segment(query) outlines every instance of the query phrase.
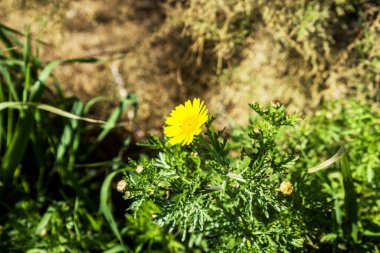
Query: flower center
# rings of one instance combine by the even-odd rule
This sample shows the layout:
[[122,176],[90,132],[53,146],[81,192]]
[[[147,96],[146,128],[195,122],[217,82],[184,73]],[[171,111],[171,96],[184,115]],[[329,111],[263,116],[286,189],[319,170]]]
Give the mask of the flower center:
[[186,119],[183,123],[181,127],[183,133],[187,134],[190,133],[194,132],[196,129],[196,124],[197,122],[195,117],[190,117]]

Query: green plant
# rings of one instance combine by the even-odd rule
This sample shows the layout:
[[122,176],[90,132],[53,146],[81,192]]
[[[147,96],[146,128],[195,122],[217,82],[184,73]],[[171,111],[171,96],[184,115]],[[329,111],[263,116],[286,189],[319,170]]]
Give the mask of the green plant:
[[[294,124],[296,116],[287,116],[282,106],[278,104],[265,109],[256,104],[250,106],[261,116],[261,120],[256,121],[249,128],[248,134],[251,139],[250,147],[242,150],[240,159],[228,156],[227,140],[221,140],[223,132],[216,132],[212,126],[213,118],[206,123],[205,135],[196,136],[192,144],[187,147],[172,146],[154,136],[146,143],[142,144],[158,151],[158,157],[144,161],[140,164],[131,160],[129,165],[125,170],[125,179],[128,183],[125,195],[133,201],[130,207],[138,217],[141,206],[150,201],[157,205],[158,209],[154,219],[155,223],[179,236],[189,250],[195,247],[214,252],[241,252],[274,250],[288,252],[292,251],[303,246],[302,224],[296,221],[297,216],[293,216],[290,206],[291,198],[280,192],[280,183],[286,179],[286,172],[294,165],[296,157],[281,153],[275,141],[280,128]],[[136,171],[137,166],[142,166],[143,170]]]
[[[105,60],[90,58],[82,58],[54,61],[46,63],[33,53],[32,44],[43,42],[33,41],[27,28],[24,34],[0,24],[0,40],[2,47],[0,53],[0,219],[1,228],[0,239],[0,249],[6,251],[47,251],[52,252],[105,250],[115,248],[123,251],[128,250],[120,237],[116,237],[98,210],[99,196],[99,185],[107,172],[120,166],[122,157],[130,142],[130,136],[123,141],[113,157],[101,157],[97,155],[103,151],[102,143],[112,129],[118,126],[118,122],[125,110],[132,110],[136,113],[137,101],[133,93],[121,99],[106,121],[92,119],[87,116],[96,104],[107,102],[105,98],[97,97],[85,104],[76,97],[65,97],[52,71],[60,64],[83,63],[99,63]],[[94,141],[89,141],[92,134]],[[24,38],[24,42],[20,41],[20,37]]]
[[155,204],[151,202],[146,202],[141,208],[137,216],[133,216],[131,213],[126,216],[127,219],[126,226],[122,231],[127,237],[133,239],[128,243],[134,248],[134,252],[186,252],[184,247],[179,241],[175,240],[175,236],[161,228],[156,224],[151,222],[154,217],[159,210]]
[[41,214],[39,210],[44,210],[46,205],[46,199],[41,198],[37,200],[32,199],[20,201],[9,215],[7,224],[3,228],[7,234],[2,243],[2,249],[13,252],[62,252],[83,250],[90,251],[107,250],[114,238],[113,234],[109,233],[101,233],[105,226],[103,218],[98,214],[90,213],[87,206],[77,198],[73,204],[71,201],[55,201],[51,202],[45,212]]
[[[140,219],[140,209],[147,203],[153,202],[158,209],[152,208],[152,221],[170,232],[181,240],[187,251],[246,252],[279,251],[283,252],[306,251],[378,251],[379,233],[379,203],[377,174],[379,146],[378,109],[356,101],[338,101],[327,104],[314,115],[290,128],[283,127],[296,123],[297,116],[286,116],[284,107],[278,104],[263,108],[256,104],[251,106],[262,118],[253,117],[248,128],[233,129],[229,142],[223,132],[214,132],[211,118],[207,123],[204,135],[196,136],[192,144],[182,147],[178,145],[172,146],[167,143],[168,139],[161,140],[153,135],[148,142],[141,144],[157,150],[158,155],[154,158],[136,162],[131,160],[125,171],[126,188],[124,196],[132,202],[130,209],[134,211],[136,219]],[[328,159],[341,145],[346,145],[336,155]]]
[[[354,100],[327,102],[314,114],[292,130],[284,133],[281,139],[290,152],[300,153],[300,158],[291,173],[292,179],[300,186],[304,185],[300,191],[303,202],[309,204],[317,201],[327,208],[318,210],[323,214],[316,216],[314,210],[308,213],[312,224],[318,222],[321,229],[314,241],[321,248],[326,250],[377,251],[380,233],[379,206],[380,196],[377,189],[380,187],[378,179],[380,146],[379,109],[366,103]],[[328,168],[318,171],[309,176],[306,170],[325,160],[344,145],[348,152],[341,157],[341,166]],[[320,215],[326,216],[321,220]]]

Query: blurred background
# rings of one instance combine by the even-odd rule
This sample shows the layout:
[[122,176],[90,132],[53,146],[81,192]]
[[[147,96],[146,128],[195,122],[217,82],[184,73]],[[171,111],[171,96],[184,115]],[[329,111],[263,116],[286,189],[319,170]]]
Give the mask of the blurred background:
[[30,24],[32,34],[46,43],[38,46],[40,57],[47,61],[55,59],[93,56],[102,58],[121,57],[116,61],[95,65],[59,66],[54,72],[66,92],[77,96],[85,101],[100,94],[112,98],[124,92],[137,94],[139,101],[138,136],[145,136],[147,129],[161,132],[163,120],[173,106],[189,98],[200,97],[206,100],[211,112],[219,115],[218,120],[222,124],[245,124],[248,118],[247,104],[256,101],[262,103],[275,100],[286,104],[291,111],[302,112],[315,109],[321,101],[357,96],[378,101],[380,74],[379,56],[380,52],[379,33],[379,2],[366,0],[350,1],[341,0],[331,1],[248,1],[242,0],[220,1],[187,0],[145,0],[75,1],[59,0],[43,1],[1,0],[0,5],[0,18],[3,23],[20,31]]

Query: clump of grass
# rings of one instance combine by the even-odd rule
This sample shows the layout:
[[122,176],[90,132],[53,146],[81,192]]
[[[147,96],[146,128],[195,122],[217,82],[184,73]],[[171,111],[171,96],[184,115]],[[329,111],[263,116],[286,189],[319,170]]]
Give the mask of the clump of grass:
[[[307,118],[292,131],[284,134],[282,141],[289,150],[300,154],[300,158],[291,175],[296,181],[302,196],[299,200],[307,206],[312,205],[317,200],[325,206],[331,205],[329,209],[321,209],[318,217],[312,209],[306,213],[310,220],[319,223],[319,230],[316,239],[321,250],[378,251],[379,237],[378,233],[380,226],[378,202],[380,197],[376,189],[380,187],[376,172],[379,168],[379,126],[379,110],[377,106],[355,100],[328,102],[312,116]],[[340,167],[332,166],[316,172],[310,177],[306,172],[305,168],[311,168],[328,158],[344,145],[348,151],[341,158]],[[323,220],[319,215],[325,216]]]
[[[298,109],[306,109],[315,108],[322,99],[334,99],[352,96],[366,96],[371,99],[378,100],[379,67],[378,60],[380,52],[377,41],[379,40],[379,24],[378,6],[372,1],[331,1],[327,2],[313,1],[256,1],[252,2],[240,0],[226,1],[211,0],[213,1],[191,0],[187,1],[170,1],[164,5],[165,20],[143,46],[130,55],[131,61],[125,64],[130,71],[135,70],[131,77],[138,82],[158,82],[154,75],[158,71],[170,79],[161,80],[169,84],[178,83],[179,94],[190,94],[200,96],[207,89],[207,95],[213,102],[215,108],[229,109],[235,106],[241,110],[253,99],[262,103],[277,100],[294,105]],[[154,63],[154,66],[144,69],[133,66],[133,60],[140,62],[142,58],[149,58],[145,61]],[[139,77],[148,77],[142,81]],[[215,101],[223,99],[224,103]],[[161,68],[163,61],[166,66]],[[177,99],[178,94],[172,94]]]
[[[120,237],[115,237],[116,230],[109,228],[108,219],[104,219],[102,215],[112,216],[109,209],[102,208],[103,213],[98,211],[100,191],[99,186],[105,174],[120,166],[121,160],[131,140],[129,136],[124,141],[115,156],[106,161],[100,161],[93,155],[101,149],[102,142],[113,129],[118,126],[122,113],[127,109],[137,110],[137,101],[134,95],[130,94],[120,100],[118,105],[106,120],[97,120],[87,117],[93,105],[105,101],[97,97],[85,104],[76,97],[66,97],[54,77],[53,70],[61,64],[82,63],[89,63],[93,64],[105,61],[94,58],[82,58],[44,62],[33,53],[33,45],[41,42],[33,40],[28,30],[22,33],[0,24],[0,42],[2,46],[0,52],[0,155],[1,159],[0,176],[0,222],[2,230],[0,237],[0,249],[6,251],[49,250],[68,251],[77,250],[81,251],[106,250],[115,247],[126,250]],[[98,128],[92,142],[87,138],[93,127]]]
[[[227,2],[215,0],[211,1],[191,0],[184,4],[180,1],[174,1],[176,8],[168,14],[167,22],[163,26],[163,32],[169,27],[182,27],[182,36],[192,38],[188,49],[196,55],[196,63],[200,65],[210,63],[203,59],[215,58],[216,72],[219,76],[224,68],[228,72],[236,66],[245,56],[244,49],[250,50],[251,46],[260,43],[260,34],[265,34],[276,45],[280,45],[282,51],[280,54],[286,56],[287,61],[273,66],[279,69],[283,69],[285,64],[296,58],[298,63],[296,67],[303,70],[298,72],[297,78],[314,97],[319,98],[321,88],[328,88],[337,89],[340,84],[358,88],[376,98],[374,83],[378,83],[378,65],[377,59],[380,53],[376,42],[379,38],[379,30],[380,18],[376,4],[365,1],[352,2],[348,1],[332,1],[328,2],[312,1],[307,2],[299,1],[273,1],[269,3],[265,1],[250,2],[239,0],[235,0]],[[291,73],[291,66],[285,67]],[[363,87],[363,83],[367,83],[367,87]]]

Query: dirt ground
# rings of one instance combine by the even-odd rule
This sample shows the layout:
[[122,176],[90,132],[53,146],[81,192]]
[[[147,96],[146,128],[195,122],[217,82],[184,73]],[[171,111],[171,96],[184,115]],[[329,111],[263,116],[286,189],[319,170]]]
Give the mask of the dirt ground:
[[[25,25],[30,25],[34,38],[39,38],[49,45],[40,45],[40,56],[45,60],[92,56],[107,58],[122,56],[121,59],[104,64],[92,65],[79,64],[60,66],[54,72],[67,95],[74,95],[86,101],[96,96],[105,96],[116,101],[119,97],[129,93],[137,93],[139,102],[137,139],[143,138],[148,130],[161,134],[164,120],[173,107],[189,98],[200,97],[205,100],[211,114],[218,115],[218,124],[229,127],[247,122],[249,111],[247,104],[256,101],[262,103],[277,100],[289,105],[292,111],[302,107],[306,99],[298,86],[289,86],[293,81],[291,75],[286,75],[280,71],[276,63],[287,59],[281,59],[280,48],[272,43],[264,33],[258,33],[260,43],[254,43],[242,53],[244,59],[228,79],[222,79],[209,86],[206,80],[202,80],[202,75],[197,76],[197,68],[182,62],[185,53],[180,48],[182,41],[176,41],[178,34],[173,35],[173,39],[161,39],[156,33],[165,20],[162,4],[158,1],[109,0],[100,1],[84,0],[74,1],[62,0],[44,1],[0,0],[0,20],[5,24],[23,32]],[[109,113],[108,109],[98,111],[103,115]]]

